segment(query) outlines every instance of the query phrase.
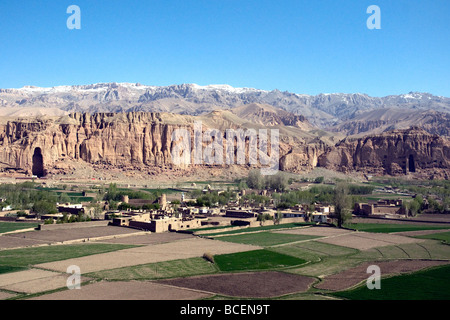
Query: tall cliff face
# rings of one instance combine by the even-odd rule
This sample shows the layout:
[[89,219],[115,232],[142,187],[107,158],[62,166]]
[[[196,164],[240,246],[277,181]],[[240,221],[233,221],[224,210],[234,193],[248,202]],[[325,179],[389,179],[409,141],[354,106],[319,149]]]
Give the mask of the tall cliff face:
[[[191,138],[191,146],[194,144],[194,122],[201,118],[211,129],[218,128],[223,118],[202,118],[174,115],[170,118],[167,114],[138,112],[128,113],[106,113],[90,114],[76,113],[61,117],[9,121],[5,124],[0,124],[0,165],[4,167],[19,168],[39,176],[49,173],[65,173],[71,171],[70,164],[74,161],[83,165],[91,165],[100,170],[115,168],[130,170],[145,168],[145,172],[151,173],[156,167],[162,170],[176,169],[187,170],[194,165],[194,149],[191,150],[191,164],[176,166],[173,162],[172,152],[176,143],[172,141],[172,133],[177,129],[187,129]],[[392,131],[379,135],[374,135],[359,139],[345,140],[332,147],[317,139],[298,138],[299,130],[293,133],[280,135],[279,156],[279,168],[283,171],[300,173],[318,166],[337,171],[346,172],[358,171],[364,173],[378,175],[401,175],[412,172],[430,177],[450,179],[450,141],[418,129]],[[212,165],[216,167],[228,167],[224,160],[222,165]],[[202,146],[205,150],[209,143],[203,140]],[[203,163],[196,167],[212,167]],[[203,134],[207,130],[208,126],[202,126]],[[246,159],[249,157],[247,140]],[[230,128],[231,123],[226,122],[226,128]],[[224,135],[222,145],[227,143]],[[249,167],[247,161],[244,167]]]
[[430,177],[450,179],[450,141],[436,135],[432,135],[418,128],[413,128],[406,130],[397,130],[377,135],[369,136],[359,139],[345,140],[339,143],[334,147],[328,148],[325,153],[320,156],[318,160],[318,166],[342,172],[360,171],[365,173],[377,175],[401,175],[409,173],[415,173]]
[[[132,112],[128,113],[106,113],[92,114],[74,113],[67,116],[48,119],[20,120],[12,121],[0,126],[0,162],[5,166],[23,169],[28,172],[40,176],[49,173],[62,173],[67,165],[72,161],[82,162],[91,165],[97,165],[104,170],[110,168],[150,167],[170,168],[174,166],[172,155],[173,148],[172,133],[177,129],[187,129],[190,134],[192,146],[194,142],[193,122],[197,119],[193,116],[181,119],[179,115],[174,121],[166,121],[160,113]],[[299,142],[292,143],[293,139],[280,138],[280,166],[282,170],[298,172],[314,168],[320,150],[313,145],[307,147]],[[191,154],[191,160],[195,155],[192,147]],[[179,165],[183,169],[188,169],[186,165]],[[209,143],[203,141],[203,148]],[[227,141],[224,135],[223,146]],[[204,126],[203,131],[209,129]],[[245,156],[248,158],[248,149]]]
[[37,151],[41,151],[45,168],[49,170],[55,163],[67,160],[81,160],[91,164],[105,164],[113,166],[124,166],[137,163],[141,164],[159,166],[164,165],[169,160],[171,133],[178,126],[163,123],[157,113],[89,114],[74,113],[68,117],[44,120],[35,120],[31,122],[17,121],[12,121],[0,127],[0,161],[12,167],[21,168],[31,172],[33,168],[33,159]]

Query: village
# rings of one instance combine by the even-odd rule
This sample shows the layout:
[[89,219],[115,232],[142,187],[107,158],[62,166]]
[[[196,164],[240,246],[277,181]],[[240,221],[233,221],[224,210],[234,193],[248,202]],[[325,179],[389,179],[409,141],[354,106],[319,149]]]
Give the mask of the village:
[[[0,185],[0,252],[3,256],[0,269],[0,299],[74,299],[74,293],[85,299],[104,297],[113,300],[128,298],[143,299],[262,298],[317,298],[316,291],[322,296],[338,296],[359,283],[361,276],[348,277],[348,272],[366,275],[366,269],[359,266],[384,258],[390,269],[383,268],[388,274],[401,268],[407,272],[434,265],[448,261],[448,245],[439,241],[442,234],[446,240],[449,228],[448,214],[437,214],[433,197],[405,192],[404,188],[396,186],[386,193],[387,182],[373,183],[337,181],[315,177],[308,179],[283,179],[282,175],[268,178],[250,174],[246,179],[227,181],[209,180],[160,185],[87,181],[83,183],[42,179]],[[81,290],[72,290],[73,269],[82,276]],[[417,216],[410,215],[414,208],[413,203],[421,204],[422,212]],[[347,220],[339,225],[339,212],[344,210]],[[418,232],[427,232],[428,240],[415,237]],[[347,192],[339,193],[344,185]]]
[[[3,206],[0,216],[1,221],[40,221],[41,226],[61,223],[93,221],[108,221],[109,225],[137,229],[154,233],[175,232],[180,232],[205,228],[230,227],[251,227],[290,223],[333,224],[335,217],[335,208],[332,200],[312,201],[280,205],[279,193],[275,190],[241,189],[232,192],[223,188],[213,188],[209,185],[205,185],[201,190],[195,190],[196,198],[188,189],[165,193],[159,193],[157,198],[147,199],[140,198],[135,195],[131,197],[125,192],[119,195],[118,201],[105,201],[102,197],[93,204],[94,201],[74,203],[72,202],[56,203],[56,212],[45,211],[38,215],[30,210],[13,211],[11,205]],[[405,217],[406,211],[402,199],[387,199],[383,200],[364,202],[355,202],[353,208],[348,209],[353,216],[368,217]],[[220,196],[225,194],[230,195],[214,203],[205,203],[201,197]],[[317,184],[302,184],[300,189],[304,191]],[[95,193],[81,192],[84,198],[95,197]],[[266,201],[255,201],[255,199],[263,199]],[[7,199],[0,199],[1,203]]]

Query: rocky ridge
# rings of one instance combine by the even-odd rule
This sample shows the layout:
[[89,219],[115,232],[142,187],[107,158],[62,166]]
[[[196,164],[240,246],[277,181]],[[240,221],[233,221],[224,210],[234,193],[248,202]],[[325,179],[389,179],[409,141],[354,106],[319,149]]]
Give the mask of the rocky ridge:
[[[194,143],[193,122],[204,118],[175,115],[171,122],[169,114],[138,112],[127,113],[99,113],[91,115],[86,113],[75,113],[62,117],[58,117],[14,120],[0,125],[0,163],[9,168],[23,169],[29,174],[36,174],[35,170],[36,164],[35,157],[37,153],[41,153],[45,174],[63,173],[71,170],[70,162],[81,162],[106,170],[110,168],[119,168],[125,170],[146,170],[151,174],[155,167],[164,170],[180,169],[179,165],[174,165],[172,152],[175,144],[172,137],[173,132],[177,129],[186,129],[190,132],[191,144]],[[325,143],[310,145],[304,140],[281,133],[279,150],[282,161],[282,170],[302,171],[313,168],[316,164],[320,150],[325,148]],[[209,128],[216,129],[211,118],[201,124],[203,133]],[[185,166],[181,165],[182,170],[191,170],[195,161],[191,161],[192,165]],[[292,159],[292,155],[301,152],[302,160]],[[224,130],[223,133],[223,145],[227,144]],[[204,140],[201,146],[206,147],[209,143]],[[191,160],[195,151],[191,150]],[[227,166],[223,160],[223,167]],[[207,167],[210,165],[199,164]],[[246,154],[248,160],[248,148]]]
[[360,172],[373,175],[398,175],[413,174],[427,178],[440,179],[450,179],[450,140],[440,136],[430,134],[419,128],[414,127],[406,130],[395,130],[376,135],[371,135],[356,139],[345,139],[334,146],[329,148],[318,158],[318,166],[341,172]]
[[[227,111],[217,111],[205,116],[187,116],[162,113],[133,112],[125,113],[73,113],[67,116],[34,118],[11,120],[0,125],[0,164],[4,168],[25,170],[29,174],[39,174],[39,164],[44,168],[42,174],[66,174],[75,168],[72,164],[76,163],[102,170],[118,169],[124,171],[139,171],[149,175],[165,172],[176,171],[181,173],[200,168],[208,169],[220,167],[225,169],[234,166],[225,163],[218,165],[199,164],[179,165],[173,163],[174,142],[171,136],[176,129],[186,129],[190,134],[192,145],[194,141],[193,125],[197,120],[202,123],[202,134],[208,129],[221,129],[222,144],[226,145],[225,128],[246,129],[274,129],[270,125],[265,126],[244,121]],[[280,125],[274,126],[280,130],[279,161],[279,168],[283,171],[299,173],[311,170],[317,166],[340,172],[356,172],[377,175],[398,175],[413,174],[425,177],[449,179],[450,159],[450,141],[446,138],[430,134],[419,128],[392,131],[356,139],[347,138],[334,145],[306,132],[302,128]],[[254,167],[247,162],[240,167],[247,170]],[[205,139],[202,144],[203,149],[209,144]],[[277,119],[272,114],[268,119]],[[246,159],[250,156],[246,148]],[[193,149],[190,156],[193,160]],[[246,140],[247,148],[250,140]]]
[[344,121],[353,119],[363,112],[385,108],[400,108],[404,110],[433,110],[445,113],[450,113],[450,98],[443,97],[425,93],[412,92],[405,94],[382,97],[374,97],[361,93],[338,93],[311,95],[293,93],[285,91],[273,90],[269,91],[250,88],[236,88],[226,85],[217,85],[201,86],[194,84],[185,84],[166,86],[148,86],[140,84],[124,83],[100,83],[100,84],[43,88],[29,86],[18,89],[0,89],[0,112],[13,108],[18,109],[58,109],[66,113],[81,112],[91,113],[124,112],[167,112],[190,115],[197,115],[206,114],[214,110],[234,109],[234,108],[255,103],[272,106],[306,118],[313,125],[322,129],[338,125]]

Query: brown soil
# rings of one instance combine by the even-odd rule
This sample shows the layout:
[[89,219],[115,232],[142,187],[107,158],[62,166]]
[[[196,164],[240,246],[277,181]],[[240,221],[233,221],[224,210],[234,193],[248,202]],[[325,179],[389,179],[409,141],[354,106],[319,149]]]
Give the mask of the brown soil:
[[117,235],[124,235],[138,233],[140,230],[110,226],[103,226],[99,227],[93,227],[79,228],[56,230],[52,230],[32,231],[23,233],[11,234],[7,236],[12,237],[25,239],[29,239],[43,243],[51,243],[67,241],[71,241],[83,239],[87,239],[101,237],[105,237]]
[[392,275],[412,272],[415,271],[434,266],[448,264],[448,261],[415,260],[397,260],[395,261],[386,261],[366,262],[354,268],[349,269],[334,275],[328,276],[321,282],[315,285],[315,288],[336,291],[348,289],[368,279],[373,273],[367,273],[367,268],[372,265],[377,265],[380,269],[382,278],[387,275]]
[[151,233],[153,234],[139,235],[132,235],[124,237],[119,237],[111,239],[101,240],[95,242],[108,243],[126,244],[137,245],[149,245],[165,243],[180,240],[193,238],[193,236],[189,234],[175,233]]
[[7,249],[18,248],[27,247],[44,244],[47,244],[47,242],[25,238],[13,237],[5,235],[4,236],[0,236],[0,250]]
[[208,297],[211,294],[167,286],[151,282],[145,282],[131,281],[129,282],[100,282],[82,286],[80,290],[67,290],[49,294],[33,298],[30,300],[194,300]]
[[[0,289],[17,292],[28,293],[37,293],[66,287],[69,274],[65,273],[60,273],[37,269],[31,269],[27,270],[4,274],[0,274]],[[89,280],[89,278],[81,277],[81,282]]]
[[328,237],[336,236],[346,234],[354,233],[354,231],[343,229],[336,228],[332,227],[323,227],[316,226],[312,227],[307,227],[296,229],[283,230],[277,231],[272,231],[275,233],[292,234],[317,236]]
[[0,291],[0,300],[3,300],[14,297],[16,295],[11,293]]
[[317,241],[341,246],[348,247],[360,250],[365,250],[370,249],[376,247],[388,246],[397,244],[401,244],[422,242],[425,240],[419,239],[411,238],[398,235],[388,234],[380,234],[364,232],[355,232],[353,233],[340,235],[338,236],[319,239]]
[[412,237],[426,235],[439,233],[448,232],[450,231],[450,227],[449,229],[437,230],[425,230],[413,231],[409,231],[393,233],[394,234],[408,236]]
[[157,282],[175,286],[210,292],[226,296],[234,297],[257,298],[267,298],[276,297],[288,294],[307,291],[310,286],[314,283],[315,279],[308,277],[280,272],[257,272],[255,273],[225,274],[215,275],[200,276],[185,278],[162,280]]

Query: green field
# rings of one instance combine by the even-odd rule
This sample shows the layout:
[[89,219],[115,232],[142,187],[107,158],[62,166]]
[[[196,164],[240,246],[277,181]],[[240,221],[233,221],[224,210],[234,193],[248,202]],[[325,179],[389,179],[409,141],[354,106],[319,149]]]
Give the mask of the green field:
[[27,268],[22,267],[18,267],[4,266],[0,265],[0,274],[9,273],[19,271],[25,270]]
[[[186,191],[180,189],[168,188],[160,189],[156,189],[142,188],[144,189],[140,189],[140,190],[152,193],[156,192],[166,194],[172,194],[186,192]],[[127,190],[126,188],[125,190]]]
[[332,295],[342,298],[353,300],[450,300],[450,265],[438,267],[409,274],[391,277],[392,278],[381,279],[381,289],[377,290],[371,290],[365,285],[352,290],[334,293]]
[[36,223],[28,223],[8,222],[0,222],[0,234],[3,233],[19,230],[26,229],[35,228],[39,225]]
[[449,225],[443,226],[417,225],[393,224],[383,223],[347,223],[345,227],[359,231],[378,233],[387,233],[398,232],[411,231],[428,230],[432,230],[449,229]]
[[226,225],[224,226],[217,226],[202,228],[189,229],[189,232],[195,233],[199,231],[210,231],[223,230],[231,228],[232,228],[236,227],[232,225]]
[[217,267],[223,272],[231,272],[276,269],[296,266],[307,263],[306,260],[291,256],[268,250],[262,249],[263,250],[258,250],[213,256]]
[[274,248],[271,248],[272,251],[294,256],[312,262],[306,265],[294,268],[288,270],[288,272],[315,277],[337,273],[346,268],[355,266],[371,258],[366,257],[358,257],[360,250],[314,241],[306,241],[308,242],[297,243]]
[[135,247],[134,245],[112,244],[78,244],[74,245],[62,245],[17,249],[0,251],[0,265],[5,271],[9,268],[26,268],[32,265],[43,263],[63,260],[68,259],[109,252]]
[[204,234],[202,235],[206,236],[229,235],[246,232],[264,231],[273,230],[274,230],[303,227],[308,226],[315,225],[315,223],[289,223],[285,224],[273,225],[257,227],[252,227],[239,229],[223,232],[221,232]]
[[426,239],[430,239],[439,240],[447,244],[450,244],[450,232],[440,232],[438,233],[430,234],[428,235],[416,236],[417,238]]
[[255,233],[248,233],[236,235],[226,236],[220,237],[216,239],[229,242],[254,245],[266,247],[293,242],[314,239],[319,237],[315,236],[288,234],[268,232],[259,232]]
[[202,258],[191,258],[189,259],[176,260],[140,265],[134,266],[102,271],[86,274],[87,277],[97,278],[111,280],[147,280],[182,277],[216,273],[218,270],[216,266]]

